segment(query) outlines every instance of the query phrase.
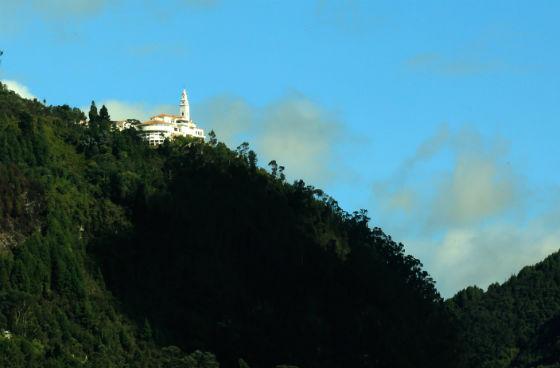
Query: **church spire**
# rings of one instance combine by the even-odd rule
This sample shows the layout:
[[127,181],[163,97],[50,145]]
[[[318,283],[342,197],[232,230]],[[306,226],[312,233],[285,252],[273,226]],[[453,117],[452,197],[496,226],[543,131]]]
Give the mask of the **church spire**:
[[183,89],[181,97],[180,108],[180,114],[182,118],[183,119],[188,121],[192,120],[190,118],[190,110],[187,93],[185,89]]

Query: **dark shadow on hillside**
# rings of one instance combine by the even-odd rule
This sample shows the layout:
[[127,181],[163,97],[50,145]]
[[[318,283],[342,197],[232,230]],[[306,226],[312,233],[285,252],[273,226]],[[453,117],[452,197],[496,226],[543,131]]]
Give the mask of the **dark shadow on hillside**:
[[164,344],[175,344],[187,351],[198,349],[215,352],[224,367],[235,367],[239,358],[244,358],[251,366],[270,367],[283,363],[307,367],[451,367],[455,358],[453,331],[435,288],[417,260],[403,254],[403,248],[378,230],[369,230],[364,212],[348,215],[341,211],[332,199],[301,182],[289,185],[255,168],[229,151],[202,145],[187,146],[175,159],[172,151],[164,170],[169,179],[164,189],[146,196],[144,189],[136,192],[132,213],[133,225],[130,231],[104,238],[96,247],[107,285],[139,323],[148,322],[156,340]]

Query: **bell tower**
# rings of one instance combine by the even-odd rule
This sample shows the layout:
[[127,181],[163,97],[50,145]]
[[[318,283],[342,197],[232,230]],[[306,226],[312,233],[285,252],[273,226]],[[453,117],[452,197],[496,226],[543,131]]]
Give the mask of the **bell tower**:
[[181,118],[185,120],[190,121],[190,110],[187,93],[185,89],[183,89],[181,97],[180,106],[180,114]]

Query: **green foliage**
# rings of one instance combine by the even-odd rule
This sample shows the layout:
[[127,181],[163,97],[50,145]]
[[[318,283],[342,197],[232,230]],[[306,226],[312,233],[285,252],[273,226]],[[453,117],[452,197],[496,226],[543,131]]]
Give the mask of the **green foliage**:
[[111,241],[96,245],[106,281],[130,314],[138,320],[149,319],[157,341],[175,344],[187,350],[202,349],[215,352],[224,366],[234,368],[240,355],[256,366],[271,367],[280,362],[290,362],[302,367],[377,366],[406,367],[410,366],[453,367],[456,362],[453,329],[448,320],[445,309],[432,281],[415,258],[405,255],[403,245],[396,243],[379,229],[370,229],[365,211],[349,214],[342,211],[333,199],[301,181],[288,185],[279,175],[273,176],[251,165],[248,145],[242,143],[234,153],[221,144],[213,146],[193,140],[184,139],[166,143],[156,151],[165,157],[162,170],[166,173],[165,184],[136,204],[133,228]]
[[255,367],[273,367],[283,362],[301,367],[458,367],[458,348],[448,311],[420,262],[404,252],[404,247],[376,228],[369,228],[367,212],[345,213],[334,199],[302,181],[286,183],[283,167],[271,161],[272,175],[257,166],[257,155],[245,142],[232,152],[211,133],[209,144],[193,139],[177,139],[152,149],[132,129],[121,132],[112,129],[108,109],[91,106],[88,126],[83,113],[67,106],[48,106],[21,98],[0,85],[0,329],[10,333],[0,339],[0,367],[165,367],[218,368],[218,359],[224,367],[248,367],[242,357]]
[[89,114],[88,115],[90,123],[96,122],[100,120],[100,119],[97,107],[95,103],[95,101],[92,101],[90,108]]
[[211,130],[208,135],[208,144],[213,147],[215,147],[218,143],[216,135],[214,131],[212,130]]
[[248,364],[242,359],[241,358],[238,360],[238,364],[239,368],[250,368]]
[[502,285],[492,284],[486,292],[476,287],[470,287],[459,292],[447,302],[457,318],[466,350],[467,367],[511,368],[548,367],[560,361],[560,253],[555,253],[537,265],[525,268],[516,276],[512,277]]
[[[78,124],[85,119],[81,111],[65,106],[45,106],[35,101],[24,100],[0,84],[0,367],[161,367],[167,355],[150,340],[145,339],[136,324],[118,311],[117,304],[105,287],[98,267],[87,251],[100,233],[115,233],[128,227],[130,222],[125,206],[116,203],[134,202],[134,195],[142,190],[149,192],[154,178],[153,170],[157,165],[155,153],[143,144],[140,138],[129,132],[118,134],[111,132],[108,125],[101,121],[89,127]],[[216,367],[215,361],[209,354],[200,358],[179,352],[175,355],[188,357],[186,367]],[[96,109],[93,104],[91,116],[95,122]],[[102,116],[107,120],[109,115],[105,107]]]
[[100,121],[109,122],[111,121],[109,113],[107,108],[104,104],[99,111],[99,119]]

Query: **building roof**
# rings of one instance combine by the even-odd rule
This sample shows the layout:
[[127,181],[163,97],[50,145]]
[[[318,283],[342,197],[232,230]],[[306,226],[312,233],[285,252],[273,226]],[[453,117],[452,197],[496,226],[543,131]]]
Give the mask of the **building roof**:
[[161,120],[150,120],[137,125],[170,125],[172,124]]
[[151,119],[153,119],[157,117],[166,117],[181,118],[181,116],[171,114],[161,113],[163,114],[159,114],[155,116],[151,117]]

